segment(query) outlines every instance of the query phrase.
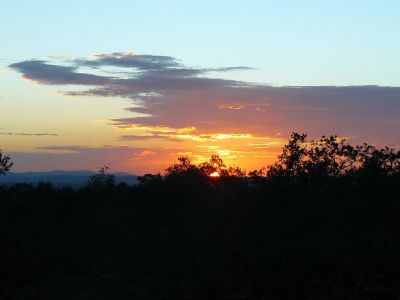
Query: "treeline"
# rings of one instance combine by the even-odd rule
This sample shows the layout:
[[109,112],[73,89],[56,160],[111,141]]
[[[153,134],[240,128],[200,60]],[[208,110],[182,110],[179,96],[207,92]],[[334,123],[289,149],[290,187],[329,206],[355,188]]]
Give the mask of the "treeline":
[[230,168],[217,156],[202,164],[193,164],[188,157],[181,157],[162,174],[147,174],[140,177],[137,185],[116,184],[105,166],[80,191],[69,188],[56,189],[48,182],[35,186],[23,184],[0,188],[0,299],[306,299],[397,299],[400,295],[400,153],[390,148],[377,149],[369,145],[353,146],[335,136],[310,141],[305,134],[293,133],[275,165],[250,172],[237,168]]
[[[186,175],[209,176],[214,173],[218,173],[222,177],[264,177],[268,179],[286,178],[290,177],[295,179],[314,178],[323,179],[329,177],[337,177],[350,176],[354,177],[367,175],[376,176],[396,176],[400,175],[400,152],[388,147],[378,149],[373,146],[366,144],[354,146],[347,143],[345,139],[338,138],[337,136],[323,137],[318,140],[308,140],[306,134],[293,133],[287,144],[283,147],[281,156],[279,155],[278,160],[274,165],[250,172],[237,168],[227,168],[222,159],[215,155],[211,157],[210,161],[196,165],[192,164],[188,157],[181,157],[178,159],[179,163],[173,165],[166,169],[165,176],[167,179],[179,175]],[[146,177],[141,179],[146,181]],[[147,175],[149,178],[153,175]]]

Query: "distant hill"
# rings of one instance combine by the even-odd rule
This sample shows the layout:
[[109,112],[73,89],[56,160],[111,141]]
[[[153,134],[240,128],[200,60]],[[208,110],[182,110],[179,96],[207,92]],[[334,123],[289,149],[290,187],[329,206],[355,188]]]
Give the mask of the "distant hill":
[[[85,185],[88,181],[90,176],[94,175],[96,173],[88,170],[65,171],[63,170],[53,170],[55,171],[43,172],[25,172],[17,173],[11,172],[4,176],[0,176],[0,185],[10,185],[18,183],[27,183],[36,184],[41,181],[46,182],[51,182],[54,186],[59,187],[68,186],[77,187],[81,187]],[[121,172],[113,173],[115,180],[117,184],[123,182],[129,185],[134,185],[137,181],[137,176],[127,173]]]

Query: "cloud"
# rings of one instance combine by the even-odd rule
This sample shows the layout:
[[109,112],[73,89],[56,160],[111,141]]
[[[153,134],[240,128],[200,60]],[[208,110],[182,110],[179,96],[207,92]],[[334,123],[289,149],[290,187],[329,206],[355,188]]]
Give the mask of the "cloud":
[[41,150],[60,151],[70,151],[76,153],[78,153],[84,150],[90,149],[89,147],[85,146],[77,146],[71,145],[73,146],[42,146],[36,147],[36,149]]
[[111,82],[111,78],[91,74],[79,73],[76,66],[65,66],[50,64],[48,62],[41,60],[30,60],[9,65],[10,68],[21,73],[25,79],[29,79],[42,84],[61,85],[67,85],[71,84],[76,85],[99,85],[108,84]]
[[76,59],[77,64],[82,65],[94,67],[109,66],[113,66],[131,68],[136,68],[142,70],[158,70],[181,67],[181,64],[177,62],[175,58],[168,56],[142,55],[136,55],[131,52],[117,52],[115,53],[94,55],[94,59]]
[[58,134],[50,133],[32,133],[14,132],[0,132],[0,135],[18,136],[59,136]]
[[[81,92],[70,92],[71,95],[87,94],[105,96],[121,96],[133,98],[141,98],[142,94],[151,95],[157,93],[158,90],[190,90],[194,89],[198,90],[221,86],[228,86],[243,85],[241,82],[219,79],[212,79],[198,76],[213,72],[225,72],[235,70],[252,69],[247,67],[209,68],[188,68],[177,62],[177,60],[169,56],[137,55],[128,52],[126,53],[117,53],[96,55],[91,59],[85,59],[63,60],[69,65],[57,65],[58,61],[52,62],[41,60],[29,60],[9,65],[10,68],[21,73],[24,78],[43,84],[66,85],[73,84],[73,85],[102,86],[98,88]],[[86,71],[96,72],[110,66],[115,67],[120,67],[123,74],[129,74],[130,78],[115,78],[115,72],[105,71],[103,76],[89,73]],[[78,70],[85,69],[86,73]],[[127,68],[131,71],[127,73]]]
[[166,135],[155,134],[152,134],[148,135],[123,135],[119,137],[119,140],[122,141],[133,141],[148,140],[157,139],[155,140],[172,141],[177,141],[175,142],[181,141],[181,139]]
[[81,145],[74,145],[58,146],[50,145],[38,147],[29,152],[8,151],[7,154],[11,156],[14,163],[13,171],[27,171],[25,170],[38,171],[62,169],[67,170],[77,170],[86,169],[96,171],[103,165],[108,165],[112,171],[123,171],[132,172],[136,174],[142,174],[148,172],[158,172],[164,170],[177,156],[176,152],[188,150],[183,148],[171,149],[167,149],[154,147],[150,149],[143,147],[116,146],[89,147]]
[[[138,55],[127,51],[108,54],[100,54],[87,58],[65,59],[61,62],[57,61],[30,60],[12,64],[10,68],[22,74],[23,77],[41,84],[66,85],[84,85],[86,89],[75,90],[71,88],[66,94],[73,96],[120,97],[131,99],[133,106],[127,110],[132,111],[132,117],[113,119],[111,125],[123,128],[148,128],[138,132],[121,135],[119,139],[123,141],[132,141],[158,139],[167,142],[173,140],[185,140],[192,136],[197,137],[199,143],[214,134],[250,134],[254,137],[269,137],[281,132],[282,138],[286,137],[293,131],[307,132],[314,136],[325,134],[337,134],[349,137],[357,142],[384,143],[396,143],[400,138],[400,87],[360,86],[289,86],[277,87],[221,78],[210,77],[210,73],[252,69],[245,66],[212,68],[188,67],[172,56]],[[170,128],[195,127],[196,131],[189,134],[168,134],[151,132],[162,126]]]
[[138,153],[136,153],[132,159],[134,160],[141,159],[145,158],[149,156],[153,156],[157,154],[156,152],[148,150],[144,150]]

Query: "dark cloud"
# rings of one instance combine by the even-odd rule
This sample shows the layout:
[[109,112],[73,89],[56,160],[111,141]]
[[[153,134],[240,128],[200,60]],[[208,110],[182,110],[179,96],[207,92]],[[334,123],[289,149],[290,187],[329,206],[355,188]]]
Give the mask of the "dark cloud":
[[171,68],[181,67],[181,64],[177,62],[175,58],[168,56],[142,55],[136,55],[130,52],[119,52],[115,53],[94,55],[95,59],[77,59],[75,62],[79,65],[84,65],[94,67],[109,66],[113,66],[129,68],[136,68],[142,70],[160,70],[164,69]]
[[[400,88],[396,87],[362,86],[276,87],[239,81],[207,77],[210,72],[226,72],[251,69],[246,67],[206,68],[187,67],[173,57],[167,56],[137,55],[130,53],[100,54],[92,58],[65,60],[63,65],[37,60],[28,61],[12,64],[11,68],[21,73],[24,77],[40,83],[65,85],[70,84],[88,85],[87,90],[81,91],[72,90],[66,93],[73,96],[86,95],[108,97],[123,97],[131,99],[134,105],[129,110],[133,113],[132,117],[113,120],[114,124],[121,127],[137,125],[148,126],[167,126],[173,128],[195,126],[198,133],[222,132],[251,133],[258,135],[272,135],[279,132],[286,136],[293,131],[304,131],[313,135],[336,134],[374,143],[394,143],[400,139]],[[134,140],[166,137],[154,135],[150,137],[133,135],[120,137],[121,140]],[[120,68],[125,76],[119,77],[110,71],[107,67]]]
[[[181,89],[199,89],[210,88],[220,86],[232,86],[243,85],[243,82],[206,78],[197,76],[206,74],[210,72],[226,72],[236,70],[247,70],[252,68],[240,66],[241,67],[215,68],[188,68],[179,63],[173,58],[168,56],[136,55],[129,53],[115,53],[109,54],[96,55],[94,59],[79,59],[68,61],[69,66],[52,64],[47,61],[39,60],[32,60],[16,63],[9,65],[10,68],[19,72],[27,79],[33,80],[39,83],[61,85],[69,84],[93,86],[101,85],[102,87],[94,90],[90,90],[82,93],[97,95],[115,95],[131,97],[136,96],[141,93],[150,93],[160,89],[166,89],[170,90]],[[79,68],[85,67],[90,69],[97,70],[108,66],[130,68],[131,72],[120,72],[124,75],[130,74],[130,78],[116,78],[110,75],[116,73],[111,71],[107,72],[107,76],[101,76],[83,72],[79,72]]]
[[158,72],[168,70],[170,75],[175,72],[178,74],[190,73],[191,75],[195,74],[219,71],[224,72],[238,70],[248,70],[254,68],[244,67],[246,66],[218,68],[192,68],[188,69],[176,59],[170,56],[148,55],[137,55],[130,52],[115,52],[117,53],[95,55],[93,59],[79,59],[75,60],[75,64],[93,67],[113,66],[115,67],[132,68],[149,72],[156,71]]
[[81,73],[77,72],[77,66],[68,66],[54,65],[42,60],[31,60],[9,65],[10,68],[19,72],[23,75],[24,78],[43,84],[62,85],[67,85],[71,84],[76,85],[96,85],[109,84],[112,78],[89,74]]

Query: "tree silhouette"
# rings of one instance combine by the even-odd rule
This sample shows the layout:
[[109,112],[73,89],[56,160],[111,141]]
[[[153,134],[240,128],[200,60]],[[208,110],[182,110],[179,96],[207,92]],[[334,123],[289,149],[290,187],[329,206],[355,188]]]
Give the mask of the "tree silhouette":
[[222,159],[217,155],[216,156],[215,154],[211,156],[209,161],[207,162],[201,163],[198,167],[201,171],[201,172],[207,176],[209,176],[215,172],[219,174],[220,176],[224,176],[228,175],[228,171],[226,166]]
[[140,186],[152,185],[156,184],[160,184],[164,181],[160,173],[154,175],[152,174],[145,174],[142,176],[138,176],[138,178],[137,179]]
[[282,150],[282,154],[278,158],[278,162],[274,165],[269,168],[268,173],[269,176],[296,176],[303,175],[305,171],[304,165],[303,165],[306,154],[305,144],[307,136],[306,134],[292,133],[291,138],[288,143],[284,146]]
[[98,172],[90,177],[88,182],[87,187],[95,189],[103,188],[107,188],[111,187],[115,185],[115,179],[114,175],[110,174],[109,171],[109,167],[105,165],[105,166],[101,167]]
[[342,139],[335,135],[328,137],[323,136],[318,140],[307,140],[307,134],[292,133],[291,137],[287,144],[283,147],[282,153],[278,158],[278,162],[268,168],[267,176],[272,177],[292,177],[296,178],[307,177],[311,178],[332,177],[351,175],[358,173],[381,175],[390,176],[400,174],[400,152],[387,147],[379,150],[372,146],[365,143],[360,146],[353,146],[347,143],[345,139]]
[[400,174],[400,152],[386,146],[382,149],[379,150],[372,146],[367,144],[363,144],[362,146],[357,146],[357,148],[359,155],[360,172],[364,174],[376,175],[380,175],[391,176]]
[[[208,161],[201,163],[197,165],[192,163],[189,157],[183,156],[178,158],[178,163],[175,163],[166,169],[165,173],[165,177],[168,178],[176,176],[191,176],[204,177],[208,178],[212,173],[218,173],[219,177],[246,177],[246,171],[238,167],[227,167],[222,158],[215,154],[213,154]],[[142,179],[146,181],[146,177]]]
[[14,164],[10,161],[11,159],[10,157],[2,154],[2,150],[0,150],[0,175],[4,175],[10,170],[13,165]]
[[189,173],[197,172],[198,171],[196,167],[191,161],[189,157],[185,156],[182,156],[178,157],[178,163],[175,163],[166,169],[165,174],[166,177],[172,176],[189,175]]

